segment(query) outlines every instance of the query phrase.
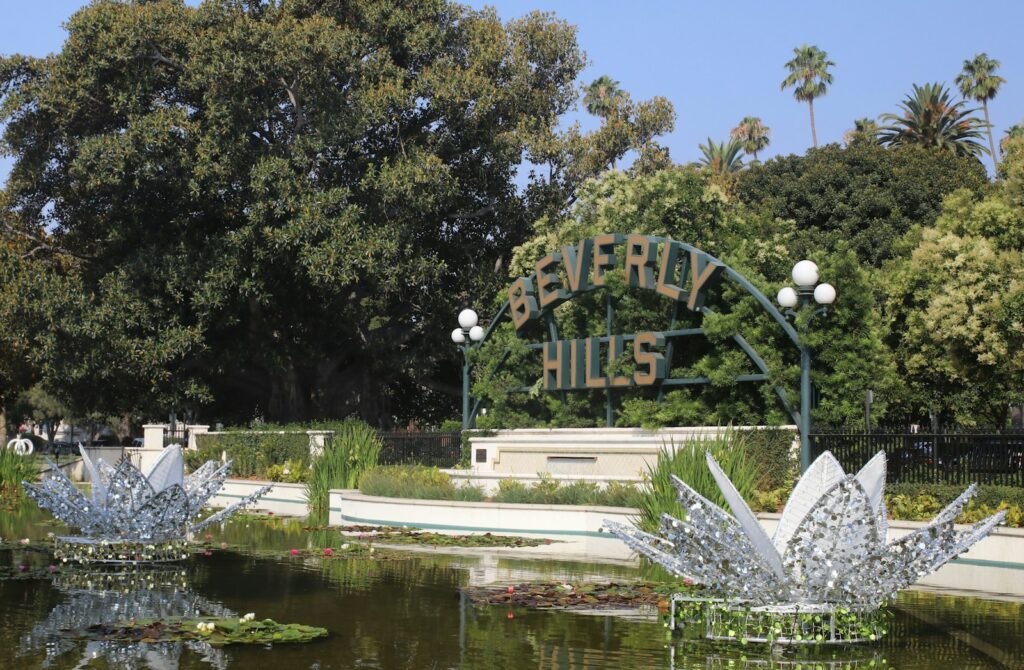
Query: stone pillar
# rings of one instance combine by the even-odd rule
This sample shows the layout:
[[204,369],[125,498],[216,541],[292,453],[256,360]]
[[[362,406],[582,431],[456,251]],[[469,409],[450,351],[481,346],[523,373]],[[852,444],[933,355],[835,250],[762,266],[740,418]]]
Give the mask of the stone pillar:
[[169,425],[166,424],[147,424],[143,426],[144,436],[144,441],[143,448],[149,450],[162,450],[164,447],[164,434]]
[[198,445],[197,436],[199,435],[208,433],[210,429],[210,425],[185,425],[189,435],[187,449],[194,450],[198,449]]
[[306,432],[309,437],[309,444],[310,456],[314,458],[320,455],[323,451],[328,439],[334,435],[334,431],[326,430],[307,430]]

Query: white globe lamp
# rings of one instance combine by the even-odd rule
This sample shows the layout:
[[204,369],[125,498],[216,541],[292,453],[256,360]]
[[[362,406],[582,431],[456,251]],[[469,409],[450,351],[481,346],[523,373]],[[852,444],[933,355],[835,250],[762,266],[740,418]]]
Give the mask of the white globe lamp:
[[791,287],[786,286],[780,290],[777,295],[777,301],[783,308],[792,308],[796,306],[798,301],[798,296],[795,290]]
[[818,267],[814,262],[807,260],[803,260],[796,263],[792,271],[792,277],[795,283],[801,287],[809,287],[814,285],[818,281],[819,277]]
[[451,338],[454,343],[459,344],[465,343],[466,339],[464,331],[460,328],[455,328],[451,333]]
[[478,314],[473,310],[468,308],[461,311],[458,316],[458,322],[461,328],[468,331],[478,324]]
[[822,305],[830,305],[835,301],[837,293],[834,287],[830,284],[826,283],[822,283],[815,288],[813,295],[816,302]]
[[472,341],[477,342],[481,341],[484,337],[485,333],[484,329],[481,326],[477,325],[472,327],[469,331],[469,336]]

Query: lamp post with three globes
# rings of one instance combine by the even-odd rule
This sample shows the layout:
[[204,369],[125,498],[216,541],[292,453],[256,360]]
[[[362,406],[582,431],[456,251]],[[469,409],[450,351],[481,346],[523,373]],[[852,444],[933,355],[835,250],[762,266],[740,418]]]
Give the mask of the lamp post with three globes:
[[473,343],[482,341],[486,333],[482,326],[478,325],[479,317],[474,310],[467,308],[461,311],[458,316],[459,327],[450,332],[452,341],[459,346],[463,354],[462,385],[462,424],[463,430],[471,429],[470,408],[470,373],[469,350]]
[[[784,314],[794,320],[800,332],[801,373],[800,394],[800,472],[805,472],[810,465],[811,457],[809,433],[810,429],[811,383],[810,378],[811,358],[806,336],[810,322],[815,316],[827,314],[828,306],[836,300],[836,290],[830,283],[818,284],[819,272],[816,264],[808,260],[800,260],[792,269],[792,278],[798,288],[784,287],[777,293],[777,301],[785,309]],[[806,307],[815,304],[819,306],[805,319],[797,320],[798,313]]]

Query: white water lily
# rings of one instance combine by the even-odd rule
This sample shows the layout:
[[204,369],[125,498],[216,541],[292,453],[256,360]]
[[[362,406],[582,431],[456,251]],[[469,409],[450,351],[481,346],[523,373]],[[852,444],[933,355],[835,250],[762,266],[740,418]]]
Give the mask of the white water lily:
[[684,520],[662,515],[662,538],[609,520],[604,525],[633,549],[655,561],[673,573],[706,586],[718,597],[761,605],[839,604],[867,608],[877,607],[986,537],[1005,517],[1004,510],[961,532],[953,524],[977,489],[974,484],[923,528],[889,542],[884,496],[886,465],[885,452],[880,452],[855,475],[847,475],[832,454],[825,451],[801,477],[787,503],[774,535],[770,537],[713,457],[707,453],[707,464],[731,511],[731,515],[673,476],[673,481],[686,514]]

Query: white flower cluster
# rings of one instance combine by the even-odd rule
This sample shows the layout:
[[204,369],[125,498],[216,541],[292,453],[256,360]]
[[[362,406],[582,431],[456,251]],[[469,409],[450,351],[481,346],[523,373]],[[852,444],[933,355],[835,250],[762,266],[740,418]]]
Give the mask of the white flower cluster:
[[210,634],[214,631],[216,627],[213,622],[200,622],[195,625],[198,631],[203,634]]
[[255,613],[249,612],[239,619],[239,623],[245,623],[253,621],[255,618]]

